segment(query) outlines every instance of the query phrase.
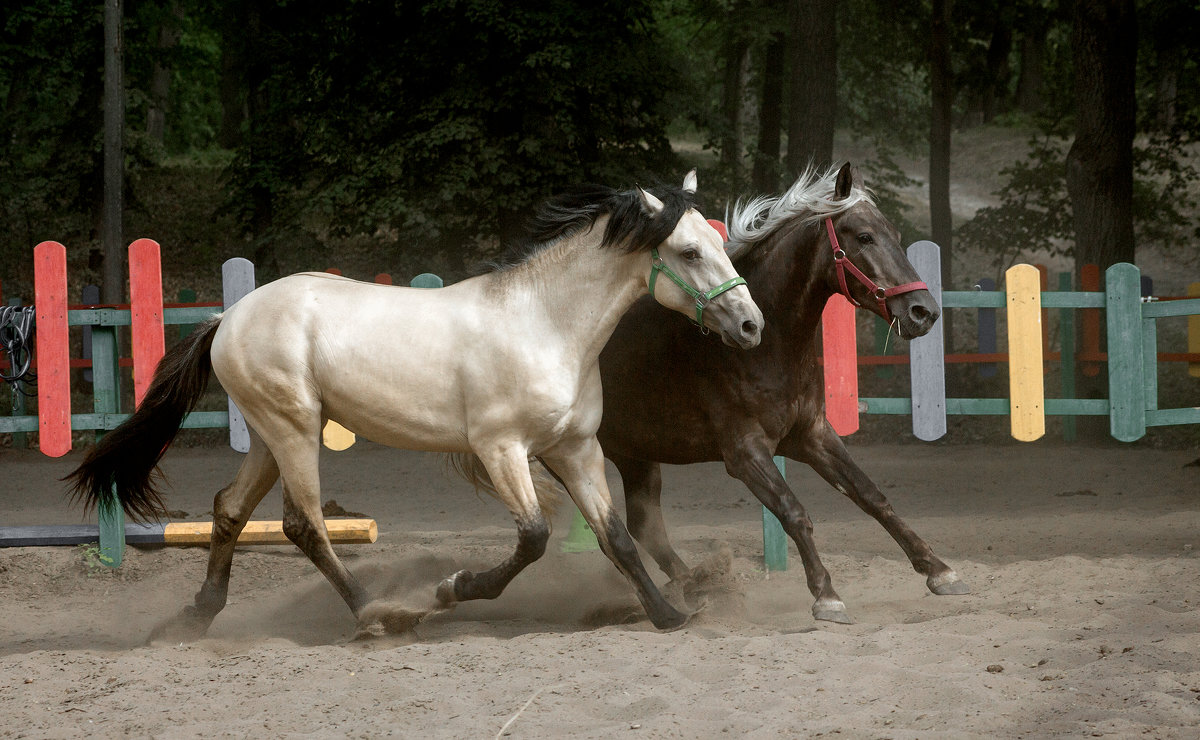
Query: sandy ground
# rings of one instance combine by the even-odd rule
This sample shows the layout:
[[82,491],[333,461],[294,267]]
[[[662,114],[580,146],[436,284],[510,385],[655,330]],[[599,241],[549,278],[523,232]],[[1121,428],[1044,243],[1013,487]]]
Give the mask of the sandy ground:
[[[789,571],[766,575],[761,565],[760,509],[748,492],[714,464],[666,470],[665,512],[676,544],[689,562],[729,566],[705,609],[678,632],[659,633],[644,618],[622,623],[633,593],[599,552],[561,553],[574,510],[560,511],[549,552],[494,602],[466,604],[424,623],[408,635],[355,643],[352,615],[308,561],[291,547],[246,547],[234,559],[230,603],[205,638],[193,644],[146,647],[149,630],[189,601],[204,575],[205,548],[130,549],[119,571],[88,564],[84,547],[0,549],[0,737],[30,737],[494,737],[503,730],[515,737],[763,737],[921,738],[1090,736],[1200,738],[1200,468],[1195,450],[1156,450],[1138,446],[1069,447],[1047,442],[1030,445],[851,445],[857,460],[880,484],[899,512],[973,588],[971,596],[933,597],[881,527],[795,463],[788,474],[816,523],[816,539],[855,625],[815,623],[794,548]],[[381,536],[374,545],[339,546],[340,555],[373,591],[390,598],[427,600],[437,580],[460,567],[487,567],[511,552],[516,531],[499,505],[443,474],[436,457],[361,444],[323,457],[324,498],[377,519]],[[57,482],[79,459],[0,449],[0,524],[78,523]],[[165,458],[172,507],[200,520],[211,510],[211,495],[229,480],[241,456],[226,449],[176,448]],[[281,503],[274,492],[255,518],[278,518]]]

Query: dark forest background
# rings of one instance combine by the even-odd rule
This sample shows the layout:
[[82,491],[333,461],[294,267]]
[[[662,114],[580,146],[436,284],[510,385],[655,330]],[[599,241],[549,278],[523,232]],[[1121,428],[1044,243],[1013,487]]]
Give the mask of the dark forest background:
[[[100,2],[36,0],[4,4],[0,17],[0,276],[7,294],[29,293],[32,245],[49,238],[67,244],[72,270],[99,282],[122,257],[109,243],[145,236],[164,242],[168,270],[215,270],[229,256],[247,256],[257,264],[260,282],[297,269],[324,269],[344,255],[364,253],[383,270],[416,263],[453,277],[515,234],[537,201],[571,184],[590,181],[619,186],[678,179],[697,164],[707,213],[718,217],[736,197],[781,190],[808,164],[835,160],[835,135],[873,153],[859,164],[907,241],[931,237],[944,247],[1003,252],[1016,243],[1056,244],[1080,264],[1131,261],[1149,243],[1198,251],[1196,140],[1200,127],[1200,13],[1194,0],[633,0],[602,2],[467,0],[313,2],[309,0],[132,0]],[[950,148],[955,136],[983,127],[1018,133],[1029,144],[1004,168],[994,203],[956,224],[950,209]],[[124,117],[118,138],[122,202],[119,219],[104,213],[105,96],[106,9],[111,53],[120,50]],[[930,212],[918,219],[897,195],[915,181],[900,159],[921,161]],[[113,47],[115,11],[122,43]]]

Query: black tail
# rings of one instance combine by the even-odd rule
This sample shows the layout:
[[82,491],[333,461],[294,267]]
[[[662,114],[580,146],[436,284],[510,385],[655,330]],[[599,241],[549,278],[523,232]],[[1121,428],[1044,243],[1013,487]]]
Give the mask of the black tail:
[[205,391],[211,371],[209,353],[220,319],[218,315],[201,324],[193,333],[173,347],[160,360],[145,396],[136,411],[125,421],[89,449],[82,464],[64,479],[71,483],[70,493],[73,501],[79,501],[89,510],[100,502],[115,499],[133,521],[159,519],[166,512],[162,495],[155,485],[158,462],[175,437],[186,414],[192,410]]

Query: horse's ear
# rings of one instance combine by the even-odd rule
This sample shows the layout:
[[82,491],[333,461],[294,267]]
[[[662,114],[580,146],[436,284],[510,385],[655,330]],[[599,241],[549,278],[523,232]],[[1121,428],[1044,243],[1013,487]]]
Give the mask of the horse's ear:
[[637,190],[640,199],[643,212],[650,216],[657,216],[664,208],[664,204],[657,197],[638,186]]
[[693,168],[684,178],[682,189],[685,192],[692,194],[696,193],[698,183],[697,176],[697,171]]
[[855,184],[855,180],[858,176],[856,169],[852,167],[850,163],[846,162],[838,172],[835,185],[835,199],[844,199],[849,197],[851,190]]

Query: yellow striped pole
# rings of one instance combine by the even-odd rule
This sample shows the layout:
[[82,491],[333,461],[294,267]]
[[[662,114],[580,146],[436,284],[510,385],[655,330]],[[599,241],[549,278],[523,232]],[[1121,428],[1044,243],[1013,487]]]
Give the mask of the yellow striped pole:
[[1039,271],[1031,265],[1022,264],[1011,267],[1006,273],[1007,319],[1008,326],[1010,407],[1012,436],[1021,441],[1035,441],[1045,434],[1045,408],[1043,372],[1043,351],[1040,288],[1041,278]]
[[[333,544],[370,544],[376,541],[378,534],[376,521],[372,519],[329,519],[324,522]],[[212,532],[212,522],[174,522],[164,525],[163,543],[173,545],[209,545]],[[281,521],[249,521],[237,539],[237,545],[289,544],[290,542],[284,534]]]

